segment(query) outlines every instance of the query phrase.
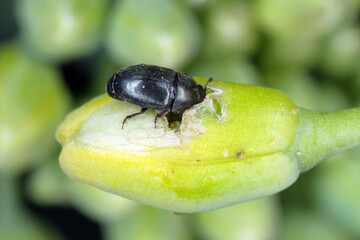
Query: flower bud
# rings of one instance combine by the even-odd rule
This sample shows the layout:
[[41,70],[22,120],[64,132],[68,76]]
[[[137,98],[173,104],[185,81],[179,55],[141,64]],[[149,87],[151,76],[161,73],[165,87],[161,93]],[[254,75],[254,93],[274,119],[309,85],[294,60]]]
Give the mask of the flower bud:
[[70,104],[70,97],[63,84],[60,74],[52,67],[34,60],[22,52],[21,49],[14,44],[5,44],[0,49],[0,142],[0,172],[15,173],[19,173],[47,154],[54,147],[56,143],[53,139],[53,134],[59,121],[64,115],[68,109]]
[[121,65],[126,64],[150,63],[163,66],[172,67],[181,67],[192,59],[199,48],[200,32],[198,23],[190,10],[175,1],[159,0],[148,1],[146,0],[123,0],[116,2],[110,14],[107,32],[105,42],[105,46],[113,60]]
[[[73,179],[91,184],[107,191],[159,208],[175,212],[187,213],[212,210],[276,193],[291,185],[297,178],[300,172],[310,168],[323,159],[326,154],[339,150],[334,148],[342,139],[336,139],[326,147],[314,152],[313,139],[317,136],[309,125],[312,120],[320,120],[318,129],[322,129],[321,124],[326,125],[320,115],[304,110],[299,110],[288,96],[277,90],[257,86],[213,81],[208,85],[208,92],[204,101],[185,111],[180,122],[168,117],[163,117],[158,120],[157,128],[154,128],[155,111],[149,111],[128,121],[122,130],[122,123],[125,117],[141,110],[138,106],[113,99],[105,95],[99,96],[68,115],[57,131],[57,139],[63,146],[60,161],[62,169]],[[206,83],[207,79],[196,77],[198,83]],[[352,141],[360,141],[360,132],[357,136],[353,136]],[[301,120],[301,112],[304,112],[305,119]],[[305,146],[301,142],[309,144]],[[354,128],[351,124],[347,126]]]
[[93,53],[98,47],[100,43],[102,23],[106,13],[106,9],[108,4],[108,0],[95,0],[91,1],[83,0],[54,0],[50,1],[44,0],[18,0],[16,6],[18,21],[20,29],[20,34],[24,43],[32,54],[46,61],[52,61],[59,62],[84,56]]

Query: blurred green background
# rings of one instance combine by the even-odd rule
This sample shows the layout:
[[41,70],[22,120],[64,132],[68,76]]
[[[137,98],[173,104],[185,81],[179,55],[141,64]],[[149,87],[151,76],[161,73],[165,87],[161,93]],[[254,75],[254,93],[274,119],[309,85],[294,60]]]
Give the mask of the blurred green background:
[[56,126],[70,110],[103,93],[105,84],[114,71],[124,66],[141,63],[165,66],[194,75],[212,77],[224,81],[261,85],[280,89],[289,95],[298,106],[317,111],[328,111],[360,106],[360,0],[233,0],[15,0],[0,0],[0,239],[161,239],[228,240],[235,239],[255,240],[278,239],[360,239],[360,148],[354,149],[331,158],[305,174],[290,188],[274,196],[206,213],[179,215],[148,207],[70,180],[61,170],[57,162],[60,149],[54,138]]

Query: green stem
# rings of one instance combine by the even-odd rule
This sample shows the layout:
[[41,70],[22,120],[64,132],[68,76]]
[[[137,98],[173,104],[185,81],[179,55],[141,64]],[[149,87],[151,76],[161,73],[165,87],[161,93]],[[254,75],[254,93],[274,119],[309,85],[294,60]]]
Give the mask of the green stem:
[[300,127],[294,144],[292,149],[298,161],[299,166],[302,172],[307,171],[319,163],[324,159],[330,156],[350,148],[360,145],[360,107],[346,110],[333,112],[314,112],[304,109],[300,109]]

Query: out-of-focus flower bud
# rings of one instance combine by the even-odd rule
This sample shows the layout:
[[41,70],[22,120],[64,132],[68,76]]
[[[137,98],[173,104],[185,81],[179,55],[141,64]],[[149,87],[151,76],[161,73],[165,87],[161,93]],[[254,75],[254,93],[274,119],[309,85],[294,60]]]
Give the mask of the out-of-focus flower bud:
[[334,157],[320,166],[318,171],[313,180],[311,185],[313,192],[314,200],[317,209],[331,221],[335,225],[350,232],[355,237],[352,239],[358,239],[360,236],[360,230],[359,226],[360,218],[360,189],[357,187],[360,182],[360,147],[357,148]]
[[193,239],[190,234],[186,220],[188,218],[177,216],[161,210],[143,206],[138,208],[134,214],[125,218],[121,218],[117,221],[114,221],[103,226],[104,230],[104,235],[106,239],[111,240],[125,239],[130,240],[146,239],[157,240],[166,240],[170,239],[179,240],[188,240]]
[[17,3],[17,16],[21,32],[20,32],[23,42],[32,54],[46,61],[63,61],[80,57],[91,54],[99,45],[102,33],[101,29],[108,4],[108,0],[19,0]]
[[360,67],[360,31],[359,26],[351,28],[343,28],[339,30],[329,37],[324,45],[323,44],[322,63],[323,69],[330,75],[335,77],[340,80],[342,80],[347,77],[352,78],[356,73]]
[[350,240],[354,239],[340,226],[333,223],[327,218],[315,211],[311,211],[293,206],[284,213],[283,227],[279,236],[274,239],[285,240],[290,240],[288,239],[297,240],[307,239],[310,240],[326,239],[337,240]]
[[244,203],[234,206],[209,212],[193,214],[194,222],[197,231],[202,238],[200,239],[214,240],[221,239],[226,240],[241,239],[264,240],[268,240],[275,239],[280,223],[280,214],[277,199],[273,197],[269,197]]
[[179,68],[193,58],[197,51],[200,37],[198,24],[191,12],[174,1],[160,0],[146,1],[148,0],[123,0],[117,2],[110,16],[106,44],[107,49],[111,57],[118,63],[129,65],[141,63],[148,63],[170,67]]
[[58,123],[68,109],[70,101],[69,95],[62,83],[61,75],[52,67],[38,62],[28,57],[15,45],[3,45],[0,49],[0,146],[0,171],[11,172],[19,172],[27,167],[46,153],[54,146],[53,133]]
[[210,73],[212,74],[210,77],[217,79],[221,79],[225,82],[231,82],[249,84],[259,84],[259,78],[256,71],[254,67],[246,58],[238,57],[215,58],[215,59],[205,57],[202,61],[199,61],[191,66],[189,73],[196,76],[205,76]]
[[339,0],[320,0],[316,1],[310,0],[295,0],[291,1],[283,0],[261,0],[256,4],[258,21],[266,32],[273,38],[281,40],[299,40],[301,41],[313,39],[314,40],[327,34],[331,31],[336,28],[344,15],[342,8],[343,1]]
[[264,48],[263,56],[260,60],[262,65],[271,70],[275,69],[279,70],[290,69],[302,69],[307,68],[313,65],[319,56],[320,46],[318,41],[308,40],[304,40],[297,39],[290,41],[286,40],[284,41],[276,40],[271,40],[265,49]]
[[349,107],[349,102],[344,92],[332,82],[324,82],[320,84],[308,74],[306,72],[299,70],[292,70],[285,69],[281,70],[277,70],[266,72],[264,75],[264,80],[268,86],[284,91],[296,104],[307,109],[318,111],[331,111],[343,109]]
[[264,60],[269,68],[277,67],[282,69],[292,67],[307,67],[316,62],[319,55],[319,50],[324,39],[341,25],[351,21],[357,15],[356,4],[354,0],[319,0],[315,1],[311,0],[295,0],[291,1],[281,0],[261,0],[254,4],[257,15],[256,19],[261,29],[268,35],[271,45],[267,47]]
[[207,10],[204,36],[205,52],[210,55],[213,54],[224,56],[225,55],[235,55],[243,53],[249,53],[253,51],[256,46],[257,40],[256,24],[253,18],[254,13],[251,5],[244,1],[217,1],[210,4],[209,9]]
[[40,240],[49,240],[47,239],[59,240],[63,238],[47,223],[41,221],[29,213],[24,206],[21,206],[23,199],[20,199],[20,188],[18,185],[18,179],[10,174],[0,172],[0,197],[1,195],[0,204],[0,239],[19,240],[29,240],[33,239]]

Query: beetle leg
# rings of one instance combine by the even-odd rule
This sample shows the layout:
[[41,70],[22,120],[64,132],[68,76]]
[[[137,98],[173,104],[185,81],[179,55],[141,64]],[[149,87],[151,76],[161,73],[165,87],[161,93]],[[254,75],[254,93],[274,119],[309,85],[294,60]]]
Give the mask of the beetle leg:
[[126,121],[126,120],[130,119],[136,116],[144,113],[147,109],[148,108],[141,108],[141,111],[140,112],[129,115],[124,119],[122,125],[122,130],[124,125]]
[[170,111],[172,109],[166,109],[168,110],[163,110],[165,111],[158,113],[160,114],[157,114],[154,121],[155,127],[156,128],[157,119],[160,117],[161,117]]

